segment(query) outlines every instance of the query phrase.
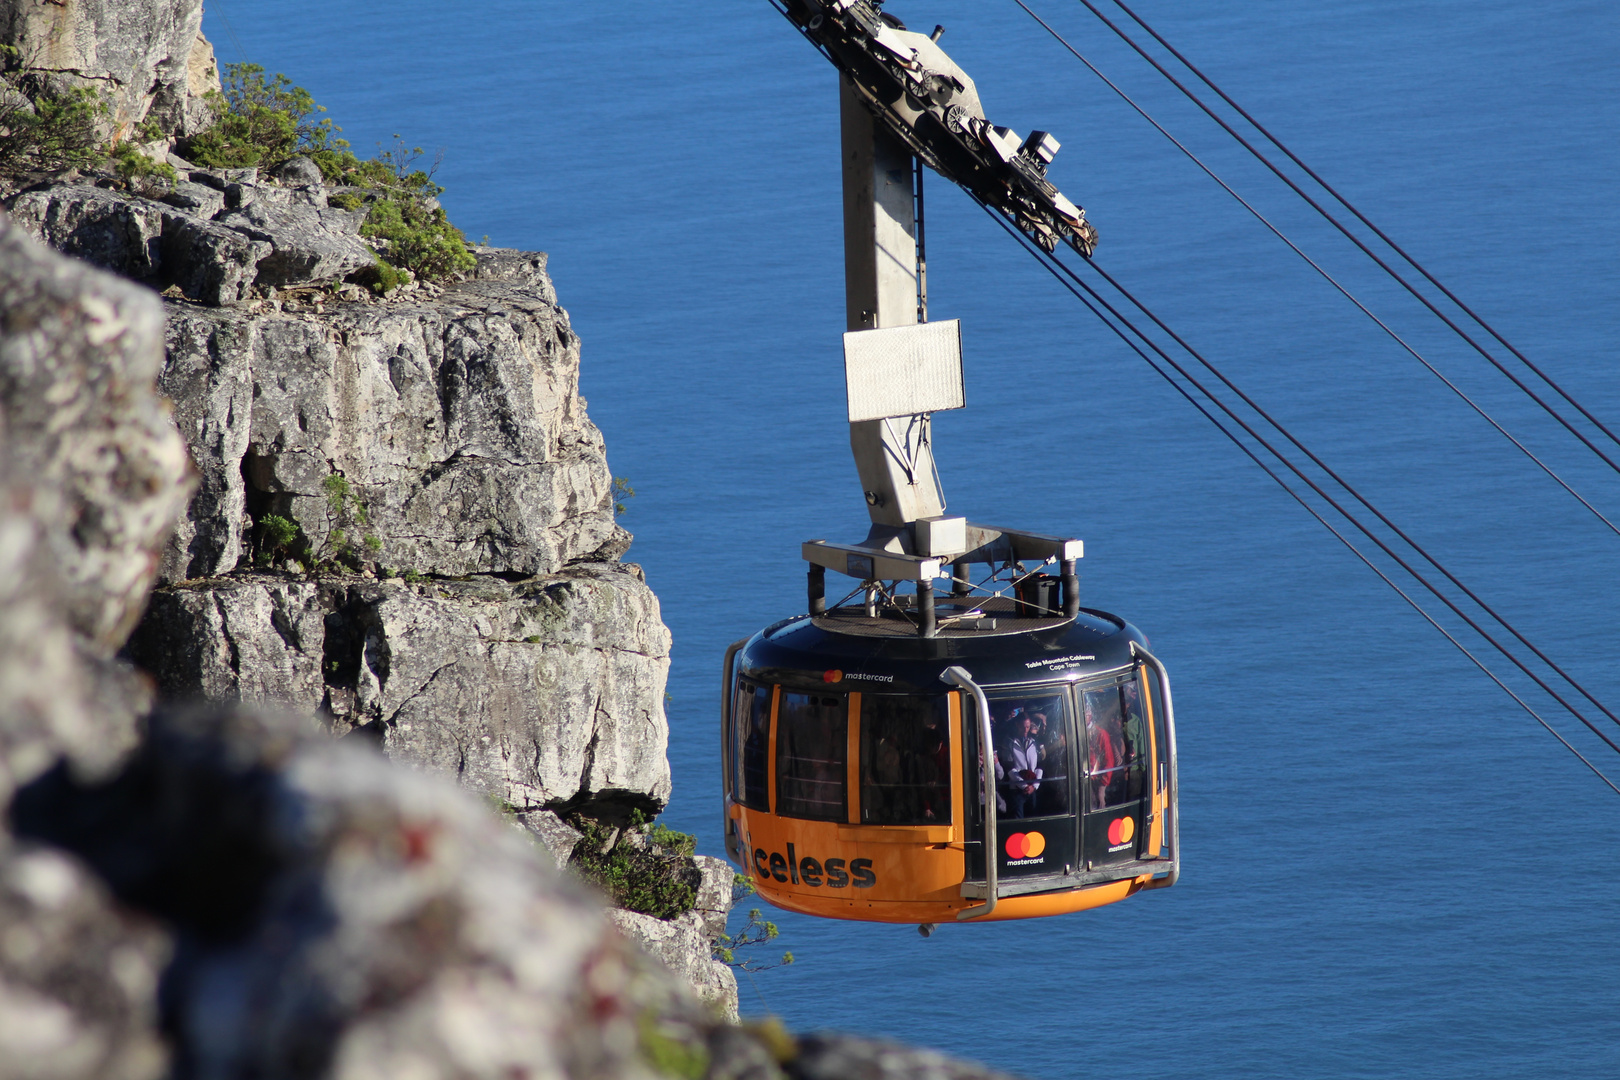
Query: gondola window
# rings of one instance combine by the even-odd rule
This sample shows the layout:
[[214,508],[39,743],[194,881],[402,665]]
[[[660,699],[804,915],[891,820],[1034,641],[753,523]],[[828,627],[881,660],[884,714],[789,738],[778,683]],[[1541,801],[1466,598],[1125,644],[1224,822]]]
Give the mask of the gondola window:
[[888,825],[951,824],[951,795],[948,702],[944,695],[925,698],[877,695],[862,695],[860,711],[861,774],[861,818],[864,823]]
[[1083,693],[1089,791],[1089,810],[1102,810],[1141,799],[1143,784],[1143,764],[1146,756],[1147,742],[1139,693],[1134,681],[1126,686],[1116,685]]
[[784,816],[841,822],[847,820],[847,700],[840,696],[783,692],[779,709],[777,740],[777,813]]
[[768,812],[768,775],[771,687],[754,684],[746,680],[739,680],[733,715],[736,719],[735,736],[738,742],[732,759],[738,763],[736,783],[736,799],[741,805]]

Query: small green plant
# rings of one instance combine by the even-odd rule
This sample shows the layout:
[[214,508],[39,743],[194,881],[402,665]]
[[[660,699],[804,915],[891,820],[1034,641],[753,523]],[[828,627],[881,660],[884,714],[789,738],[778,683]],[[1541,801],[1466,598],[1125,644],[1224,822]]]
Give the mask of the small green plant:
[[[751,972],[794,964],[793,953],[785,951],[778,962],[762,962],[751,955],[738,958],[738,953],[743,950],[754,949],[776,939],[779,935],[779,928],[772,922],[765,920],[759,908],[749,910],[747,923],[734,935],[722,935],[714,942],[714,954],[715,958],[735,968]],[[748,891],[753,892],[752,884],[748,883]]]
[[157,190],[165,190],[178,179],[175,169],[166,162],[157,162],[143,154],[131,143],[125,142],[117,145],[113,150],[112,159],[115,172],[129,189],[143,192]]
[[540,635],[529,635],[524,639],[526,643],[533,644],[540,644],[543,640]]
[[647,836],[652,843],[681,856],[690,857],[695,854],[696,837],[690,834],[685,834],[669,828],[660,823],[654,823],[648,831]]
[[411,584],[416,584],[426,580],[425,576],[414,569],[406,569],[401,576],[404,581]]
[[[792,952],[784,952],[779,962],[763,963],[750,956],[739,959],[737,955],[739,950],[754,949],[776,939],[780,931],[774,923],[764,920],[760,909],[750,909],[746,925],[736,935],[721,935],[714,944],[714,957],[731,966],[748,971],[756,971],[793,964],[794,958]],[[746,874],[734,873],[733,878],[732,902],[756,894],[756,885]]]
[[340,474],[332,473],[324,480],[322,485],[327,497],[329,512],[338,515],[344,514],[350,502],[355,499],[351,486],[346,478]]
[[273,514],[267,514],[258,520],[258,542],[255,563],[266,567],[285,563],[291,560],[305,561],[308,556],[308,542],[297,522],[289,518]]
[[[695,848],[695,838],[656,825],[644,833],[638,814],[634,814],[630,828],[621,830],[578,816],[571,822],[583,835],[574,850],[572,862],[581,875],[599,886],[615,906],[669,920],[694,908],[701,876],[690,854]],[[641,842],[630,839],[639,833]]]
[[624,500],[632,498],[637,494],[628,479],[622,476],[614,476],[612,483],[613,508],[615,515],[624,514],[627,508]]
[[[325,543],[317,554],[317,566],[335,564],[359,570],[362,561],[373,560],[383,547],[381,537],[363,531],[370,524],[368,506],[345,476],[332,472],[322,483],[330,526]],[[361,551],[356,550],[351,531],[361,531]]]
[[370,288],[378,295],[383,295],[409,282],[413,278],[409,272],[399,269],[385,261],[379,256],[371,273]]
[[290,548],[298,538],[299,528],[296,523],[287,518],[276,515],[266,515],[261,522],[263,541],[272,551],[284,551]]

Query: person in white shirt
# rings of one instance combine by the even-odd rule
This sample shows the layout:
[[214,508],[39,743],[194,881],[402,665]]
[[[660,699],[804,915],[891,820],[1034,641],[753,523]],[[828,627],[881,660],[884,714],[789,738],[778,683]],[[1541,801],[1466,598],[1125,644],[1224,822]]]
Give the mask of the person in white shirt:
[[1008,817],[1019,818],[1029,816],[1035,809],[1036,799],[1043,773],[1040,757],[1040,747],[1033,733],[1034,721],[1026,711],[1018,717],[1018,732],[1006,745],[1008,759],[1005,764],[1008,783],[1007,791]]

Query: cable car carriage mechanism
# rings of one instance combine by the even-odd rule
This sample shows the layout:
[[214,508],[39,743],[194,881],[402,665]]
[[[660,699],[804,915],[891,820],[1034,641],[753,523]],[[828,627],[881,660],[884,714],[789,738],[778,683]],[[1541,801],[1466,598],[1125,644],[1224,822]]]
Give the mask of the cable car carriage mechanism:
[[[921,179],[926,165],[998,209],[1049,251],[1060,239],[1088,257],[1097,237],[1081,211],[1044,178],[1059,143],[1044,131],[1024,139],[985,120],[974,84],[928,35],[912,33],[870,0],[772,0],[802,34],[840,69],[847,319],[844,347],[850,438],[872,525],[859,544],[806,541],[809,613],[782,620],[727,649],[721,712],[726,850],[768,901],[785,909],[834,918],[916,924],[927,935],[939,922],[1037,917],[1084,910],[1175,883],[1180,872],[1175,733],[1169,677],[1137,629],[1115,615],[1080,607],[1076,569],[1082,541],[977,523],[945,514],[931,443],[931,413],[965,406],[958,321],[927,322]],[[842,599],[827,603],[828,570],[854,585]]]

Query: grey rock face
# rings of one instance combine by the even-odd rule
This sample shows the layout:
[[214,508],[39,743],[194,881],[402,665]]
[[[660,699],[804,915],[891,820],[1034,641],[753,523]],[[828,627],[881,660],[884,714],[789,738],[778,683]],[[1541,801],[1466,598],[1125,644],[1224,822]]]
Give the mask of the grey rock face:
[[170,951],[168,936],[149,921],[114,906],[103,885],[74,860],[53,849],[0,840],[0,983],[0,1077],[34,1080],[70,1080],[89,1076],[113,1080],[156,1080],[165,1073],[169,1055],[157,1032],[156,987]]
[[546,854],[548,863],[560,870],[567,866],[582,834],[561,820],[560,816],[550,811],[539,810],[518,813],[514,816],[520,828],[539,842]]
[[531,287],[543,302],[557,304],[556,292],[546,268],[547,254],[540,252],[528,252],[510,249],[480,247],[474,250],[477,263],[474,276],[479,281],[501,281]]
[[654,597],[630,566],[583,563],[518,584],[494,578],[423,583],[329,579],[316,583],[261,573],[159,589],[128,653],[155,676],[167,697],[274,702],[305,713],[325,711],[338,731],[366,727],[396,760],[442,771],[520,811],[544,807],[660,810],[670,792],[662,689],[667,672],[669,640]]
[[0,421],[5,427],[11,475],[60,496],[60,518],[48,524],[41,538],[58,572],[69,625],[103,655],[118,647],[138,617],[155,568],[152,557],[190,491],[186,449],[151,387],[161,358],[162,312],[149,292],[48,252],[0,217]]
[[254,169],[227,171],[200,169],[180,161],[179,179],[158,202],[87,184],[63,184],[19,193],[9,201],[9,211],[18,226],[58,250],[161,290],[176,285],[189,300],[212,306],[242,304],[269,287],[328,285],[371,271],[377,258],[358,233],[366,211],[331,207],[318,170],[307,159],[295,159],[279,170],[280,183],[261,182]]
[[[176,403],[176,419],[202,475],[202,487],[162,567],[168,581],[228,573],[249,555],[241,525],[244,510],[258,520],[270,513],[296,521],[313,552],[329,551],[340,528],[353,543],[375,536],[377,563],[430,574],[547,573],[595,552],[615,536],[605,449],[578,393],[579,344],[563,311],[541,298],[548,290],[491,280],[461,283],[420,302],[340,305],[323,314],[247,316],[233,311],[170,305],[168,358],[160,386]],[[334,505],[329,478],[339,476],[354,496],[346,505]]]
[[358,221],[353,213],[325,208],[324,188],[317,186],[318,204],[278,204],[261,197],[221,216],[217,223],[255,240],[270,244],[271,252],[257,263],[256,283],[263,285],[315,284],[343,280],[359,268],[371,266],[376,260],[370,249],[358,236]]
[[[151,383],[160,355],[158,306],[151,294],[42,249],[0,217],[0,806],[55,765],[89,779],[109,775],[136,743],[135,717],[150,704],[150,694],[130,670],[107,658],[149,585],[169,515],[187,496],[183,445],[168,427]],[[118,910],[98,883],[62,854],[14,843],[0,819],[0,1077],[50,1080],[100,1077],[153,1080],[165,1071],[167,1056],[154,1025],[156,977],[169,951],[165,933]]]
[[78,852],[120,898],[174,925],[180,944],[166,977],[165,1024],[175,1037],[175,1077],[352,1078],[415,1076],[649,1077],[656,1074],[643,1057],[642,1028],[651,1020],[699,1043],[712,1022],[678,982],[636,956],[583,891],[545,866],[537,850],[473,799],[439,778],[399,769],[364,747],[313,736],[302,722],[257,711],[217,711],[153,719],[150,739],[122,774],[101,784],[81,784],[63,772],[48,774],[23,794],[14,812],[21,830]]
[[210,84],[217,89],[217,74],[210,76],[199,49],[202,0],[160,0],[151,3],[132,0],[76,0],[72,3],[52,3],[41,0],[0,0],[0,40],[18,48],[23,64],[57,74],[63,82],[94,87],[103,91],[112,107],[107,134],[122,136],[156,107],[160,118],[172,131],[190,116],[197,119],[196,104],[187,115],[187,103],[197,103]]
[[158,282],[178,287],[187,298],[209,305],[231,305],[249,299],[260,265],[273,251],[273,244],[252,238],[235,229],[184,214],[170,214],[164,220],[162,273]]
[[306,188],[324,188],[325,184],[323,176],[319,168],[310,158],[298,156],[290,159],[274,170],[273,174],[279,181],[290,186]]
[[126,277],[139,280],[156,276],[162,265],[164,206],[89,185],[73,184],[22,193],[14,199],[9,209],[15,224],[54,249]]

